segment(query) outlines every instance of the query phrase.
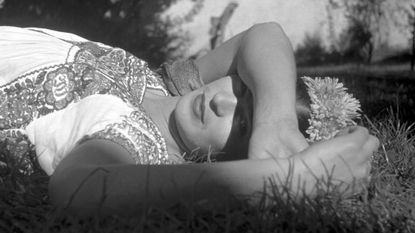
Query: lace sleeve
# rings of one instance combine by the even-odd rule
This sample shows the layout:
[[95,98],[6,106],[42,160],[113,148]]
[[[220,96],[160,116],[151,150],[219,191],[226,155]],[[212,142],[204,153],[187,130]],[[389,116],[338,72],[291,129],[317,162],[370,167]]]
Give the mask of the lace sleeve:
[[77,144],[77,146],[89,140],[98,139],[108,140],[121,146],[130,154],[137,164],[165,164],[178,163],[170,158],[167,151],[166,143],[160,131],[148,116],[142,111],[134,111],[128,116],[122,116],[120,121],[108,124],[105,128],[94,133],[83,137]]

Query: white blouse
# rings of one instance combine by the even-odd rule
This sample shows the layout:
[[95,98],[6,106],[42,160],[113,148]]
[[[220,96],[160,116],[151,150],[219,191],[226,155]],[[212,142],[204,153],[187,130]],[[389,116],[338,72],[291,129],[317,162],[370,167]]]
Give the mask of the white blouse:
[[152,164],[169,163],[166,144],[158,128],[146,113],[141,104],[147,88],[158,90],[168,96],[168,92],[159,75],[149,69],[146,62],[119,48],[115,48],[99,43],[89,41],[76,35],[44,29],[34,28],[0,27],[0,140],[7,141],[9,150],[14,154],[24,159],[28,152],[34,148],[40,165],[50,176],[59,163],[76,145],[90,139],[97,138],[110,140],[123,146],[133,157],[137,163]]

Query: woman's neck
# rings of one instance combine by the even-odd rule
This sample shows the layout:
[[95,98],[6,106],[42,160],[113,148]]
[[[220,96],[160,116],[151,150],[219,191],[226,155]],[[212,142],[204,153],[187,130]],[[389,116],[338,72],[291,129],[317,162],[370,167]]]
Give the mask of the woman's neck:
[[186,146],[184,144],[181,140],[179,134],[177,130],[175,121],[174,112],[176,105],[178,101],[181,97],[162,96],[151,92],[147,91],[143,100],[142,105],[151,118],[157,126],[166,142],[167,149],[170,156],[173,155],[179,156],[180,159],[187,150]]

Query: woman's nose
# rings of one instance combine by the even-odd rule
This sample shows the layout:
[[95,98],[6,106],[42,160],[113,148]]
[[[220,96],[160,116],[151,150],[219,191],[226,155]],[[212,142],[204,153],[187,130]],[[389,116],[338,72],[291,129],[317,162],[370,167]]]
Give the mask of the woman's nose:
[[233,114],[234,111],[237,103],[237,98],[234,96],[228,93],[224,92],[219,92],[214,95],[209,104],[211,108],[216,115],[220,117],[224,116],[228,114]]

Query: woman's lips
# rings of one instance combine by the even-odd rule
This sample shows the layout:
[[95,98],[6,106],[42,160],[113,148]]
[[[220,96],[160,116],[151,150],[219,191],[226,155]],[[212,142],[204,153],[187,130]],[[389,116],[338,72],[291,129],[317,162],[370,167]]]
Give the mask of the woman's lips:
[[197,95],[194,100],[193,105],[193,111],[196,116],[200,119],[202,123],[204,123],[204,119],[205,105],[205,97],[204,93]]

